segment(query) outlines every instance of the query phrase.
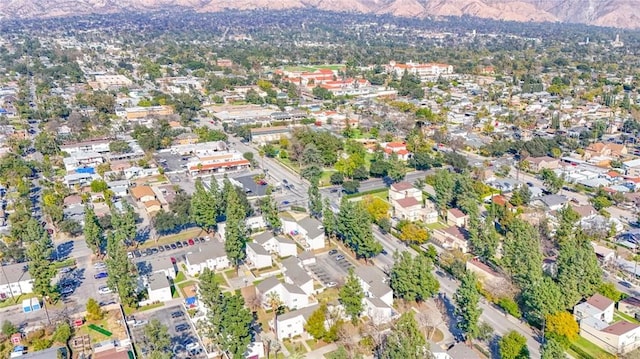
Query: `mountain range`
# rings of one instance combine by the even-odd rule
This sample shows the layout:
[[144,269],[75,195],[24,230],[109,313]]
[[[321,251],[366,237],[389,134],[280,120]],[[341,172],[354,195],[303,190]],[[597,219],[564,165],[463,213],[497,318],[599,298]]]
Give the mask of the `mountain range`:
[[0,19],[56,17],[88,14],[159,10],[178,6],[201,12],[216,12],[228,9],[246,10],[257,9],[269,9],[273,10],[303,8],[342,12],[357,12],[375,14],[388,14],[405,17],[461,16],[465,15],[500,20],[544,22],[543,21],[576,23],[634,29],[640,28],[640,0],[0,0]]

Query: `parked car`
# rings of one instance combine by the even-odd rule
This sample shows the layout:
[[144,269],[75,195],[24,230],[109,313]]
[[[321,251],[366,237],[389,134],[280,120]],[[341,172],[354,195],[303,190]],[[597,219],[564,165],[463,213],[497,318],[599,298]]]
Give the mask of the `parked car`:
[[182,332],[190,329],[188,324],[180,324],[176,326],[175,327],[176,332]]
[[176,248],[181,248],[183,247],[182,242],[179,241],[174,244],[178,247]]
[[191,246],[195,245],[195,241],[193,239],[189,239],[188,241],[188,245]]
[[344,255],[337,255],[335,258],[336,261],[339,261],[344,259],[345,258]]
[[127,252],[127,256],[129,259],[133,259],[134,257],[134,256],[133,252]]
[[164,249],[167,251],[171,250],[172,249],[170,245],[164,245]]
[[104,272],[101,272],[94,275],[95,280],[96,279],[101,279],[106,278],[108,277],[108,273]]
[[99,286],[98,293],[101,294],[107,294],[112,293],[112,289],[107,286],[101,286],[100,288]]
[[164,246],[160,245],[162,246],[158,246],[157,248],[159,252],[164,252],[165,250]]
[[185,247],[189,246],[189,243],[187,241],[183,241],[182,243],[183,247]]
[[73,287],[65,287],[59,292],[63,295],[68,295],[72,293],[73,293],[74,290]]
[[152,254],[157,254],[159,252],[158,248],[152,248],[148,249],[150,250]]
[[140,258],[142,255],[140,251],[141,250],[134,250],[133,253],[135,257],[136,258]]
[[184,312],[180,311],[176,311],[172,313],[171,312],[171,317],[174,318],[182,317],[184,314]]
[[154,254],[151,248],[147,248],[149,249],[146,249],[145,254],[146,252],[147,256]]
[[170,245],[171,249],[176,249],[177,247],[176,243],[171,243]]
[[337,249],[333,249],[328,252],[328,253],[330,256],[334,255],[338,253],[338,250]]
[[148,324],[148,321],[146,320],[136,320],[133,325],[134,327],[138,327],[143,326]]

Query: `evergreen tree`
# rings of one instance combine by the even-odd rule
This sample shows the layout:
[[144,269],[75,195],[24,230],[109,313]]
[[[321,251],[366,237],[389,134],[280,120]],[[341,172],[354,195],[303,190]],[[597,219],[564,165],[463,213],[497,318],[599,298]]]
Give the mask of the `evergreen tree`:
[[351,317],[353,323],[357,323],[360,316],[364,309],[362,301],[364,297],[364,293],[359,281],[354,272],[351,268],[345,284],[339,291],[339,299],[345,309],[345,313]]
[[117,237],[115,233],[110,233],[107,237],[107,253],[108,257],[105,262],[109,275],[107,279],[107,285],[114,291],[118,293],[121,303],[130,307],[134,307],[137,305],[136,284],[134,276],[134,268],[129,260],[124,246],[121,240]]
[[[47,297],[49,301],[57,300],[58,295],[51,283],[56,273],[56,269],[53,265],[52,259],[53,251],[53,244],[47,232],[40,226],[38,226],[39,230],[31,225],[28,225],[31,221],[26,224],[29,226],[28,231],[33,238],[30,242],[27,251],[27,255],[29,259],[29,272],[33,279],[33,291],[36,295]],[[34,238],[38,235],[38,239]]]
[[322,215],[323,207],[322,198],[319,191],[317,182],[312,182],[308,190],[309,202],[309,206],[310,212],[313,217],[318,218]]
[[[213,195],[212,191],[207,191],[204,187],[202,180],[198,178],[195,183],[195,191],[191,198],[190,207],[190,214],[193,221],[204,230],[208,232],[214,229],[217,223],[218,212],[217,197]],[[217,183],[213,178],[212,183]]]
[[277,205],[271,194],[263,198],[261,204],[261,208],[263,216],[267,224],[271,229],[274,233],[278,233],[282,227],[282,223],[279,216]]
[[565,307],[572,308],[581,298],[589,296],[595,293],[602,281],[602,270],[599,265],[594,251],[589,239],[580,229],[572,239],[564,241],[560,249],[557,262],[558,273],[557,276],[558,283],[562,289],[565,300]]
[[565,350],[559,342],[554,339],[549,339],[545,341],[542,347],[541,359],[565,359],[566,357]]
[[133,243],[136,238],[137,230],[136,223],[136,219],[134,210],[132,206],[126,202],[124,202],[124,207],[122,212],[112,211],[112,223],[114,230],[115,238],[120,241],[128,245]]
[[100,252],[100,248],[102,247],[104,239],[103,235],[103,231],[96,216],[92,206],[89,205],[85,207],[84,224],[83,232],[87,245],[97,256]]
[[252,316],[249,310],[244,307],[244,300],[240,294],[224,293],[220,290],[219,286],[215,278],[215,273],[205,268],[200,278],[199,293],[201,293],[201,300],[203,304],[207,309],[207,316],[206,320],[201,327],[207,337],[220,346],[223,350],[231,355],[235,359],[245,358],[243,354],[246,350],[248,345],[251,341],[251,328],[253,320]]
[[515,331],[511,331],[504,336],[504,337],[500,339],[499,346],[499,350],[501,359],[529,359],[529,353],[528,349],[526,345],[526,338],[517,332]]
[[454,195],[455,178],[453,174],[446,170],[440,170],[436,171],[433,182],[433,186],[436,193],[436,204],[441,216],[444,216],[449,206],[453,199]]
[[507,234],[504,243],[504,254],[503,259],[505,268],[509,271],[515,281],[520,287],[524,287],[529,284],[539,281],[542,277],[542,256],[540,244],[539,232],[532,226],[528,223],[519,219],[515,219],[509,225],[507,229]]
[[227,194],[226,211],[225,242],[225,249],[228,257],[237,269],[239,267],[240,263],[246,256],[245,249],[247,240],[247,236],[245,224],[245,212],[240,202],[236,191],[232,189],[230,193]]
[[336,217],[331,207],[329,199],[325,197],[323,208],[323,225],[326,236],[331,237],[335,235],[337,231],[337,222]]
[[148,324],[144,328],[144,333],[146,337],[149,341],[150,348],[152,353],[155,352],[163,353],[170,349],[171,343],[171,337],[166,326],[161,323],[158,319],[155,318],[150,320]]
[[432,273],[433,266],[431,260],[424,255],[419,255],[414,258],[410,253],[405,251],[400,253],[396,252],[394,256],[395,261],[390,276],[390,285],[397,297],[402,298],[408,301],[423,301],[435,295],[439,289],[439,283]]
[[526,309],[525,314],[528,319],[541,325],[545,317],[551,313],[555,313],[565,308],[565,303],[564,294],[561,288],[549,276],[545,276],[542,280],[537,282],[531,283],[523,288],[522,294],[523,304]]
[[419,328],[412,311],[409,311],[402,314],[392,330],[386,337],[380,352],[379,359],[426,359],[434,357],[428,349],[428,345],[422,333]]
[[347,246],[354,250],[357,256],[367,259],[379,254],[382,250],[382,245],[373,237],[371,217],[360,202],[352,202],[343,198],[337,218],[337,233]]
[[482,310],[479,306],[480,295],[478,291],[476,277],[473,273],[469,272],[462,277],[461,283],[454,296],[454,299],[457,305],[457,311],[461,318],[458,324],[459,328],[464,332],[469,340],[471,340],[477,337],[479,333],[479,320]]

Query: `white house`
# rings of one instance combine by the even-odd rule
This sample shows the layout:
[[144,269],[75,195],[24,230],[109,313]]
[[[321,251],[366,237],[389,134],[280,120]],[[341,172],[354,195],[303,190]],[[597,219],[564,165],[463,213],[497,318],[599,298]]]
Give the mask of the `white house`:
[[247,243],[245,250],[246,252],[246,258],[249,265],[254,268],[258,269],[272,267],[272,259],[270,254],[259,244],[254,242]]
[[171,286],[169,281],[167,277],[163,273],[155,272],[149,276],[148,281],[148,286],[149,302],[164,302],[172,300]]
[[[318,304],[292,311],[278,316],[276,326],[276,333],[278,340],[281,340],[295,337],[301,335],[305,332],[304,327],[306,324],[308,319],[314,311],[318,309],[319,305]],[[275,326],[273,320],[269,323],[272,328]]]
[[259,244],[270,253],[275,254],[282,258],[284,257],[295,256],[297,253],[297,247],[295,243],[291,240],[287,238],[280,236],[274,236],[271,231],[266,231],[254,237],[254,242]]
[[385,282],[386,275],[377,268],[361,267],[355,268],[355,273],[359,280],[365,296],[363,300],[364,308],[364,313],[377,324],[386,323],[392,320],[396,313],[393,309],[393,291]]
[[574,307],[574,315],[577,321],[579,321],[588,317],[592,317],[610,324],[613,320],[615,302],[614,301],[599,294],[595,294],[584,302],[579,304]]
[[280,282],[276,277],[270,277],[256,285],[256,290],[257,294],[261,299],[264,307],[269,309],[270,305],[269,300],[270,296],[275,295],[279,298],[283,305],[292,310],[307,307],[312,304],[309,300],[309,296],[301,289],[292,284]]
[[16,264],[2,266],[2,273],[0,273],[0,299],[9,298],[13,296],[17,296],[33,292],[33,280],[30,275],[26,264],[24,263],[18,263]]
[[159,257],[154,256],[150,257],[147,257],[143,260],[136,263],[136,267],[140,275],[149,275],[153,273],[161,273],[167,277],[174,279],[177,273],[174,263],[169,258],[165,257]]
[[282,261],[282,265],[284,270],[284,276],[285,282],[293,285],[303,290],[306,294],[310,295],[315,292],[313,284],[313,280],[305,270],[303,269],[299,260],[297,257],[290,257]]
[[283,219],[282,222],[284,232],[289,234],[297,241],[298,241],[305,250],[315,250],[325,248],[325,241],[324,228],[321,222],[311,217],[307,217],[299,221],[296,221],[292,219]]
[[230,267],[230,262],[227,257],[226,252],[224,248],[224,244],[216,240],[211,240],[200,245],[196,252],[190,252],[185,255],[185,259],[187,271],[190,275],[200,274],[206,267],[213,271],[224,269]]

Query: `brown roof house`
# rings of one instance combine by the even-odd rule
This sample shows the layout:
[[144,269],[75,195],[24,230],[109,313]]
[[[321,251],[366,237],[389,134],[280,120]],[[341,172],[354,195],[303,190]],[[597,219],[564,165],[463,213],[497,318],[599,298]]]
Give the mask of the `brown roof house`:
[[634,316],[640,312],[640,298],[636,297],[628,297],[623,299],[618,302],[618,309],[619,311],[628,315]]
[[530,170],[534,172],[538,172],[544,169],[555,169],[559,168],[560,164],[559,159],[554,158],[547,156],[541,157],[530,157],[526,160],[529,164]]
[[455,208],[454,208],[447,210],[447,224],[451,226],[455,226],[465,228],[468,224],[469,216],[464,213],[459,209]]

